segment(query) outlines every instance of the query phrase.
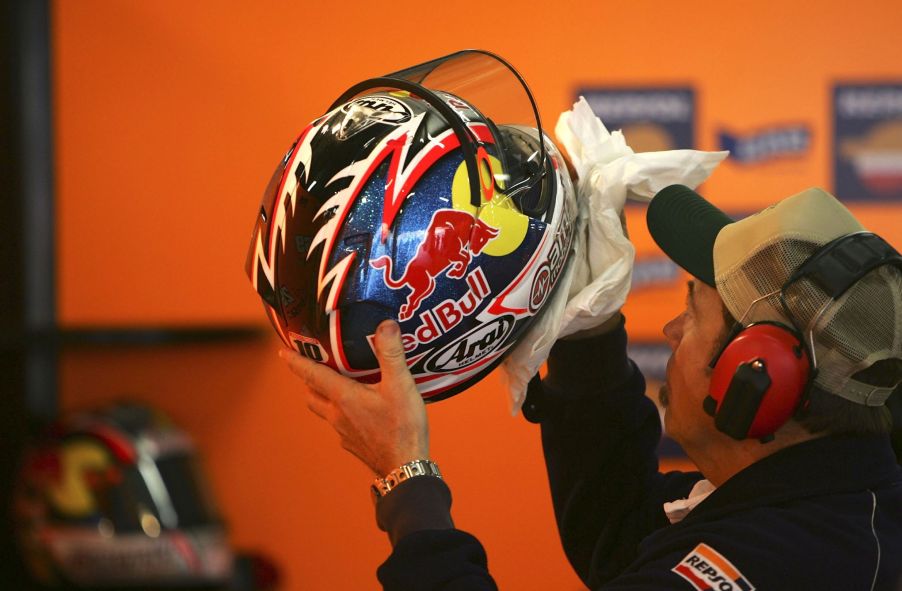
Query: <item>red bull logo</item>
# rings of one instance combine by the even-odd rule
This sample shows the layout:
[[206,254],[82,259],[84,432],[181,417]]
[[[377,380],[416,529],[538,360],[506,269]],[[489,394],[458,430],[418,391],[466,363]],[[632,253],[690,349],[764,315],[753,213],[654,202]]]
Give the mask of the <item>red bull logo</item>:
[[434,213],[422,242],[418,245],[416,253],[407,265],[401,277],[397,280],[393,278],[391,257],[383,256],[369,262],[373,268],[382,269],[385,283],[393,290],[405,288],[411,290],[399,312],[399,319],[403,321],[411,318],[425,298],[432,294],[436,286],[435,278],[445,272],[449,278],[463,278],[474,255],[479,255],[487,244],[499,234],[499,230],[476,218],[468,212],[452,209],[441,209]]

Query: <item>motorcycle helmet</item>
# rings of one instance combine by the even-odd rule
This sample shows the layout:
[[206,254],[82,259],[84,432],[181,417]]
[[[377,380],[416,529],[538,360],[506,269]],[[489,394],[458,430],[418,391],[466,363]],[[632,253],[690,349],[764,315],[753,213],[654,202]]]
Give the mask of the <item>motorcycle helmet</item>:
[[523,79],[506,61],[486,51],[466,50],[382,77],[363,81],[339,96],[328,110],[304,129],[280,162],[265,191],[246,260],[246,271],[277,333],[290,349],[365,383],[379,381],[379,371],[372,344],[376,326],[386,318],[399,321],[407,361],[421,395],[429,402],[455,395],[493,370],[541,312],[568,262],[577,211],[574,189],[562,156],[542,130],[535,102]]
[[55,424],[48,435],[29,449],[22,464],[14,497],[14,519],[20,549],[34,580],[48,588],[139,588],[146,589],[219,587],[228,582],[232,574],[232,557],[219,516],[197,464],[194,447],[189,437],[159,413],[140,405],[118,405],[98,412],[81,414]]

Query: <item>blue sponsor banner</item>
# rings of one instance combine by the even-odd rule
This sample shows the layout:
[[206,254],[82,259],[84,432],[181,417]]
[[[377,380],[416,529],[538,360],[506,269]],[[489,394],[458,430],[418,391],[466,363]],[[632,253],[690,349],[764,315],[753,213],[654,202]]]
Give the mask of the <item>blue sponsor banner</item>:
[[632,275],[631,290],[655,287],[663,285],[669,285],[680,279],[681,272],[678,266],[665,256],[647,256],[637,256],[634,265]]
[[609,130],[622,130],[629,145],[637,152],[692,148],[696,146],[695,129],[696,107],[695,89],[687,87],[588,87],[579,89],[577,96],[583,96]]
[[802,156],[809,152],[812,140],[812,132],[809,126],[802,124],[775,126],[752,133],[736,134],[726,131],[718,132],[720,149],[730,151],[731,162],[745,164],[758,164],[789,157],[797,157]]
[[892,83],[854,84],[838,84],[834,87],[832,100],[834,136],[833,147],[834,191],[838,198],[848,201],[893,201],[902,200],[902,82]]
[[628,355],[636,364],[646,378],[658,381],[664,381],[666,374],[666,364],[671,354],[671,350],[667,343],[662,341],[658,342],[636,342],[630,341],[628,348]]

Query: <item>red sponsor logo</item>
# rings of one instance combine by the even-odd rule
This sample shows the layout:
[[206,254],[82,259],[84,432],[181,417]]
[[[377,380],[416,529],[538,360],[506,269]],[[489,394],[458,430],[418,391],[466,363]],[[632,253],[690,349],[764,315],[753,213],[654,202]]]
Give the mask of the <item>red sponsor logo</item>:
[[755,591],[755,588],[731,562],[707,544],[701,543],[696,546],[682,561],[671,570],[686,580],[698,591]]
[[431,309],[427,309],[419,314],[420,324],[412,333],[405,334],[402,338],[405,350],[409,352],[416,348],[419,344],[424,344],[432,341],[449,331],[462,322],[464,318],[471,314],[489,294],[488,282],[481,268],[477,267],[465,278],[470,289],[458,300],[446,299]]
[[541,308],[552,288],[552,280],[550,267],[548,263],[543,263],[537,272],[533,280],[529,302],[529,310],[534,314]]
[[529,309],[532,314],[537,313],[551,292],[564,268],[572,239],[573,219],[570,209],[569,204],[565,201],[561,227],[556,233],[546,262],[543,263],[535,274],[531,288],[529,303]]
[[436,286],[435,278],[443,273],[452,278],[462,278],[474,255],[479,255],[487,243],[499,235],[499,230],[463,211],[451,209],[442,209],[435,212],[423,240],[399,279],[392,278],[392,260],[387,255],[371,261],[372,268],[383,269],[384,281],[392,289],[408,289],[407,301],[401,307],[398,318],[403,321],[411,318],[425,298],[432,294]]

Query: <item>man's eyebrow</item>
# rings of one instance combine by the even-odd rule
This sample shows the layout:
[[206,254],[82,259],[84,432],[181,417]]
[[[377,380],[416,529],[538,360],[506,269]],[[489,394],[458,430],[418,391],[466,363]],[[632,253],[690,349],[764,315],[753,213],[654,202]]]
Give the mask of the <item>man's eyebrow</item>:
[[690,279],[687,283],[687,288],[688,292],[687,297],[688,304],[694,313],[696,310],[696,306],[694,298],[695,281]]

